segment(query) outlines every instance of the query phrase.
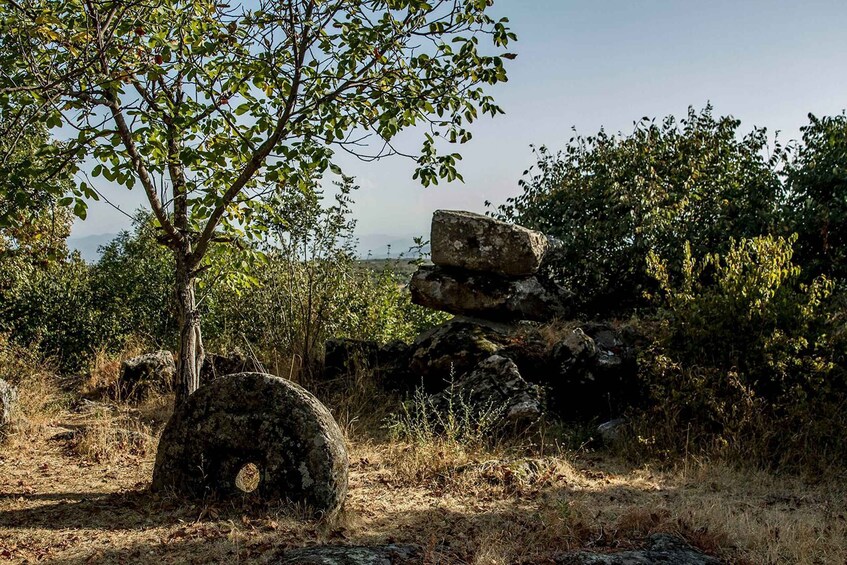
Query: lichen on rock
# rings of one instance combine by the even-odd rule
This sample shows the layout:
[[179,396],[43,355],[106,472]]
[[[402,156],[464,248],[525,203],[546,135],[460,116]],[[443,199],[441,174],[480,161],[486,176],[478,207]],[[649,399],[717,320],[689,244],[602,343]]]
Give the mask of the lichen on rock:
[[196,499],[211,495],[222,498],[239,495],[235,480],[239,471],[250,462],[258,466],[260,477],[257,494],[265,499],[278,499],[303,504],[316,514],[325,515],[335,513],[343,504],[347,488],[348,458],[342,433],[329,411],[314,396],[298,385],[275,376],[259,373],[241,373],[218,378],[201,386],[176,411],[166,426],[159,444],[152,484],[153,491],[173,491]]

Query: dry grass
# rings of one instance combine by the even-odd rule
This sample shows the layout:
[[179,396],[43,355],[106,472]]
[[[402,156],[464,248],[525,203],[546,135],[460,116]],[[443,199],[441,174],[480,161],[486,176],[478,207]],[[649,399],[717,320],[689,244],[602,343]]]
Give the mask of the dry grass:
[[[169,397],[156,397],[134,406],[110,402],[79,404],[39,401],[27,406],[31,417],[40,423],[14,435],[0,450],[0,561],[70,563],[223,563],[271,561],[284,548],[324,543],[377,544],[393,541],[424,545],[431,563],[480,564],[539,563],[557,551],[579,548],[607,551],[634,546],[648,533],[676,532],[704,550],[734,563],[842,563],[847,561],[847,485],[838,473],[814,481],[691,459],[674,468],[635,465],[607,454],[565,450],[528,444],[491,445],[420,436],[415,441],[385,438],[372,430],[366,413],[371,393],[366,388],[345,404],[351,464],[349,494],[343,513],[331,522],[306,521],[294,510],[250,498],[204,505],[152,495],[148,491],[158,432],[168,415]],[[21,382],[21,397],[34,399],[55,389],[35,378]],[[31,411],[47,407],[39,419]]]
[[120,367],[123,361],[141,354],[149,350],[142,342],[131,342],[125,346],[119,354],[114,354],[101,349],[95,353],[90,369],[79,387],[81,395],[88,398],[98,398],[105,397],[121,402],[120,394],[122,389],[119,385]]

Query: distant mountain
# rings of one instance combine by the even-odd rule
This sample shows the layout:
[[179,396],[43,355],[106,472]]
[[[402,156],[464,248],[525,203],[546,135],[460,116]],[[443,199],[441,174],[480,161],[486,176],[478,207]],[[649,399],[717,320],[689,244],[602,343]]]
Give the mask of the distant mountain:
[[[358,242],[356,249],[358,256],[362,258],[380,259],[391,258],[397,258],[401,253],[405,256],[409,256],[409,251],[411,247],[415,246],[414,239],[417,235],[399,235],[373,234],[363,234],[357,236]],[[429,244],[423,247],[423,252],[429,253]]]
[[[377,259],[396,258],[401,254],[406,257],[410,256],[409,249],[415,245],[414,241],[415,235],[362,234],[357,237],[356,255],[363,259]],[[83,236],[70,236],[67,241],[68,247],[72,250],[78,250],[85,261],[92,263],[99,261],[100,255],[99,248],[111,242],[118,235],[114,233],[106,233]],[[423,253],[430,253],[429,244],[423,247]]]
[[68,249],[79,251],[81,256],[86,262],[93,263],[98,261],[100,257],[99,248],[111,242],[118,234],[113,233],[107,233],[103,234],[96,234],[78,237],[72,235],[67,240]]

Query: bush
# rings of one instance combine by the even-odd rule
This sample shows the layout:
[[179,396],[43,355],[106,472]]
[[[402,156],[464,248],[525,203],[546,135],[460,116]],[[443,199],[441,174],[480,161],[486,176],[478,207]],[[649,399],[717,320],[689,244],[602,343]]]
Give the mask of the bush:
[[582,312],[604,316],[626,312],[643,303],[641,294],[653,284],[645,269],[647,253],[652,250],[670,261],[670,268],[676,270],[681,260],[680,251],[687,240],[696,255],[725,250],[728,236],[739,238],[767,234],[772,230],[782,188],[773,161],[764,156],[768,138],[764,129],[756,129],[739,139],[740,122],[729,117],[713,119],[711,106],[698,113],[690,108],[687,117],[679,121],[670,116],[659,123],[645,119],[637,123],[634,132],[627,137],[611,135],[602,130],[594,137],[573,136],[564,151],[554,154],[542,146],[537,152],[539,164],[527,171],[520,185],[524,192],[497,209],[500,217],[554,235],[565,243],[553,274],[574,292]]
[[663,447],[684,448],[727,448],[772,464],[826,457],[833,459],[847,453],[847,441],[832,433],[847,423],[843,409],[847,403],[847,374],[844,357],[847,346],[844,323],[832,295],[833,283],[822,275],[808,284],[801,283],[801,270],[792,260],[795,237],[785,239],[768,236],[731,242],[726,254],[709,254],[700,259],[693,257],[690,246],[685,245],[681,273],[677,278],[670,274],[666,261],[655,254],[649,255],[648,270],[658,283],[659,291],[652,297],[660,306],[658,318],[652,325],[653,344],[642,360],[642,371],[649,384],[655,404],[650,416],[654,433]]
[[788,197],[785,209],[786,222],[785,231],[798,233],[798,257],[806,272],[812,277],[822,273],[843,283],[847,278],[847,116],[843,112],[839,115],[820,118],[810,115],[810,124],[802,128],[803,138],[802,143],[796,145],[785,170],[785,180]]
[[66,260],[51,262],[44,266],[26,265],[12,272],[6,286],[0,293],[0,331],[7,332],[14,343],[24,346],[35,346],[42,356],[55,357],[61,370],[70,372],[83,368],[99,343],[98,312],[91,290],[91,279],[88,266],[76,254]]
[[122,231],[109,243],[101,248],[102,254],[98,262],[91,267],[91,286],[92,300],[99,310],[98,321],[99,332],[96,347],[112,352],[120,351],[130,342],[143,342],[156,349],[173,347],[176,342],[178,328],[174,290],[173,268],[173,257],[169,250],[155,240],[152,218],[149,214],[139,213],[134,221],[134,231]]

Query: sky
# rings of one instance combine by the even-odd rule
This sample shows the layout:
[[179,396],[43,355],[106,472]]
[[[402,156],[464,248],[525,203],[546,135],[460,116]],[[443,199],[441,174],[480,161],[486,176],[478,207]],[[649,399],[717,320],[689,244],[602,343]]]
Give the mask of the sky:
[[[485,200],[498,204],[519,193],[518,180],[534,160],[530,145],[545,145],[554,150],[564,147],[574,131],[589,136],[603,127],[610,132],[629,132],[641,117],[683,116],[690,105],[700,109],[711,101],[715,115],[732,115],[742,121],[742,133],[760,125],[780,132],[780,140],[797,139],[810,111],[819,115],[840,113],[847,103],[847,1],[721,0],[698,2],[691,0],[496,0],[492,14],[508,17],[519,41],[508,48],[519,56],[507,66],[509,81],[489,89],[506,115],[481,119],[472,126],[473,141],[456,147],[464,157],[459,167],[465,181],[424,188],[412,178],[414,163],[399,156],[371,164],[345,158],[341,163],[346,173],[354,175],[360,188],[355,195],[356,233],[368,242],[428,235],[431,213],[439,208],[484,211]],[[103,203],[92,203],[87,220],[74,224],[73,237],[117,232],[128,227],[128,219]],[[142,204],[143,192],[106,189],[106,196],[129,211]],[[402,137],[408,148],[418,147],[420,139],[414,131]]]

